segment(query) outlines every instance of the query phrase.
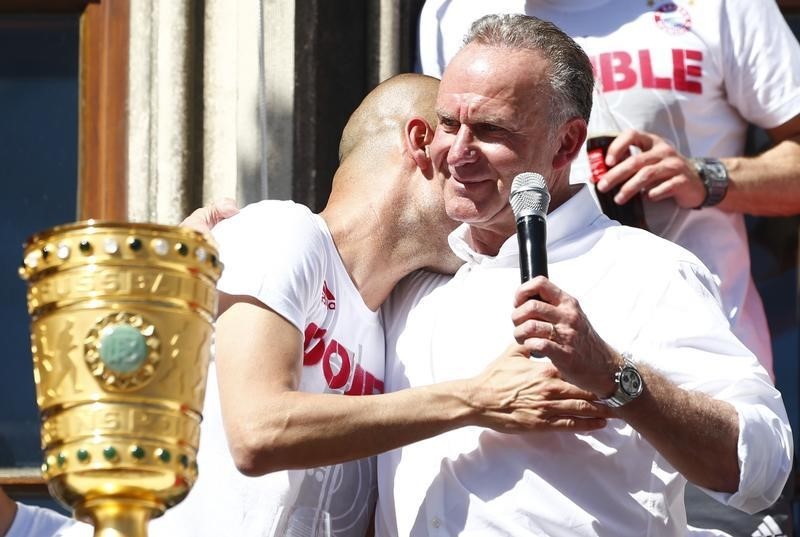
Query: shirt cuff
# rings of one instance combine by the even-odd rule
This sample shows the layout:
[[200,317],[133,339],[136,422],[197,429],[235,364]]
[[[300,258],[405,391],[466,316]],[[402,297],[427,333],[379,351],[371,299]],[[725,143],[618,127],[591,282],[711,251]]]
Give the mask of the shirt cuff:
[[791,472],[793,447],[792,433],[786,422],[766,406],[758,404],[741,404],[733,403],[739,418],[739,436],[737,448],[740,473],[739,489],[734,494],[702,489],[707,493],[721,503],[751,514],[769,507],[777,500]]

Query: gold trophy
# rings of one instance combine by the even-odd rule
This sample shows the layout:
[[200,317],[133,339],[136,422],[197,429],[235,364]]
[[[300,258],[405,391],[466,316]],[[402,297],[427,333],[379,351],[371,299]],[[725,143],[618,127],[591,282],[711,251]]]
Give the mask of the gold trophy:
[[184,228],[151,224],[96,222],[91,220],[52,228],[28,239],[20,274],[28,283],[27,305],[31,318],[31,342],[37,398],[42,420],[43,472],[52,495],[74,511],[76,518],[95,525],[95,537],[145,537],[148,521],[184,499],[197,477],[196,455],[217,296],[215,286],[221,272],[216,250],[201,233]]

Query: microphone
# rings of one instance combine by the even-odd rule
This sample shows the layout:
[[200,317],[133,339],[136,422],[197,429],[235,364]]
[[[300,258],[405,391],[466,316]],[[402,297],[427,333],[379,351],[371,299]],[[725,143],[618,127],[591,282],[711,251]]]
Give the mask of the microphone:
[[541,174],[530,172],[524,172],[516,176],[513,180],[509,198],[516,220],[519,249],[520,271],[522,284],[538,275],[548,276],[546,245],[546,216],[550,200],[550,195],[545,181]]

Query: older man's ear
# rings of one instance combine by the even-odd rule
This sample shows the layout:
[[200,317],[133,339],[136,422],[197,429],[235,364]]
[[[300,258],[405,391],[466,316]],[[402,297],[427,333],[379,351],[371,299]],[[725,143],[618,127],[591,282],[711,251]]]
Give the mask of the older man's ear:
[[405,131],[405,140],[406,150],[415,162],[417,167],[425,174],[432,168],[429,151],[429,145],[433,138],[434,130],[424,118],[418,117],[413,117],[406,122]]

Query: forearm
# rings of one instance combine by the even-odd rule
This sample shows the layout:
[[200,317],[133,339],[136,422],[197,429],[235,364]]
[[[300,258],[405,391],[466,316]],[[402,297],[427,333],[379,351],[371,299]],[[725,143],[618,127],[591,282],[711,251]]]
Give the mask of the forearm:
[[470,404],[470,385],[469,381],[455,381],[430,386],[371,396],[346,396],[335,394],[316,394],[290,391],[266,398],[245,415],[240,415],[226,422],[226,428],[237,467],[246,475],[258,475],[282,469],[321,466],[366,457],[418,441],[472,422],[479,412]]
[[756,157],[736,157],[720,159],[728,169],[729,177],[729,187],[725,197],[718,206],[722,210],[761,216],[786,216],[800,213],[800,136],[784,140]]
[[739,470],[737,448],[739,431],[737,414],[733,406],[723,401],[716,400],[705,394],[681,389],[650,368],[639,365],[646,388],[641,396],[629,404],[616,410],[617,414],[647,439],[662,456],[690,481],[699,486],[722,492],[735,492],[739,486]]
[[218,377],[220,401],[228,442],[236,465],[245,475],[259,475],[282,469],[321,466],[365,457],[434,435],[462,424],[475,413],[468,403],[472,397],[470,391],[483,392],[478,382],[466,380],[386,394],[359,396],[303,392],[299,390],[303,367],[303,335],[284,318],[264,306],[238,300],[218,319],[216,372]]
[[505,433],[569,431],[575,433],[591,431],[604,427],[611,411],[605,406],[594,402],[593,394],[564,381],[554,366],[532,361],[522,347],[511,346],[478,375],[469,379],[451,381],[379,395],[349,396],[330,394],[314,394],[285,390],[247,399],[248,404],[223,407],[229,443],[239,469],[250,476],[281,469],[320,466],[373,455],[468,425],[484,427]]

